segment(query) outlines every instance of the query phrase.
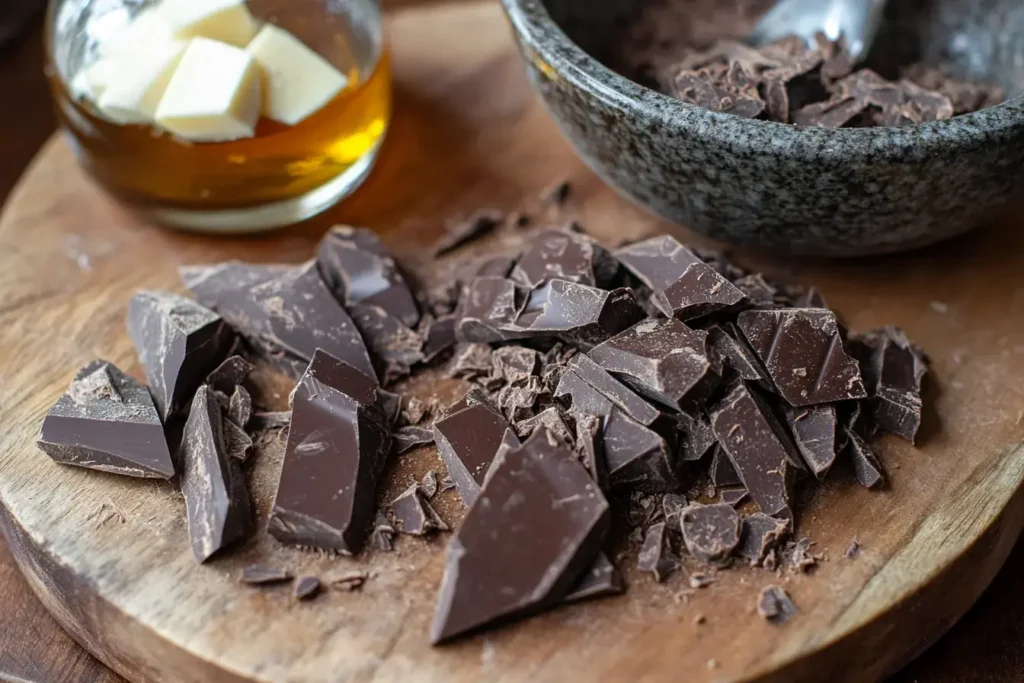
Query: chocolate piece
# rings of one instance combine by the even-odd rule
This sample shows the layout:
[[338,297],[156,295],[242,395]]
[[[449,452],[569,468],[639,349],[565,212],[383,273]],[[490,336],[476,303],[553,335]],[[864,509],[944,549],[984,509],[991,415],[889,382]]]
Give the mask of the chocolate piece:
[[821,292],[816,287],[811,286],[800,296],[794,302],[794,306],[798,308],[812,308],[829,309],[827,302]]
[[757,566],[763,563],[770,552],[774,550],[788,535],[790,531],[790,520],[776,518],[762,513],[756,513],[742,518],[742,527],[740,543],[736,550],[737,555],[749,561],[752,566]]
[[446,233],[435,246],[433,252],[435,257],[444,255],[470,242],[483,237],[491,232],[501,224],[503,216],[500,212],[492,210],[483,210],[477,212],[466,220],[449,224]]
[[805,408],[785,408],[784,410],[790,430],[794,438],[794,442],[804,461],[815,476],[820,480],[824,480],[835,460],[839,451],[837,447],[837,412],[834,405],[819,405]]
[[240,577],[240,582],[244,584],[256,586],[270,585],[284,583],[292,581],[293,577],[292,573],[287,570],[269,567],[262,565],[255,564],[244,568]]
[[749,492],[744,488],[733,488],[731,489],[726,489],[721,491],[720,495],[719,502],[732,506],[733,508],[737,508],[749,498]]
[[564,281],[589,287],[606,288],[615,275],[618,265],[614,258],[599,244],[585,235],[570,230],[548,229],[531,236],[530,245],[514,266],[510,278],[527,289],[535,290],[552,281]]
[[318,578],[313,576],[303,576],[296,579],[294,590],[294,596],[297,600],[302,601],[312,600],[321,592],[321,584]]
[[252,507],[239,462],[226,453],[221,408],[213,398],[210,389],[204,385],[195,395],[183,434],[178,457],[182,467],[181,491],[185,499],[189,532],[194,558],[200,563],[204,563],[216,553],[248,536],[253,529]]
[[869,403],[872,420],[881,429],[914,443],[921,424],[923,408],[920,393],[923,379],[928,370],[928,361],[922,352],[908,340],[902,331],[893,327],[885,327],[870,334],[865,338],[874,350],[869,371],[872,381],[872,397]]
[[288,444],[268,532],[282,543],[310,546],[351,554],[359,552],[374,516],[376,488],[391,446],[390,419],[385,413],[383,393],[369,376],[318,349],[293,393],[293,409]]
[[515,338],[516,335],[505,329],[517,318],[525,303],[525,292],[512,280],[495,277],[477,277],[468,284],[457,308],[455,334],[457,340],[465,342],[490,343]]
[[367,229],[344,226],[336,226],[326,234],[319,245],[316,262],[323,279],[338,300],[348,309],[356,305],[376,307],[405,327],[415,327],[420,318],[420,311],[412,292],[394,259],[375,233]]
[[754,351],[749,346],[738,329],[731,322],[720,325],[713,325],[707,329],[709,346],[722,360],[725,366],[733,371],[737,376],[746,381],[755,382],[760,386],[769,390],[773,388],[773,384],[766,370]]
[[420,489],[428,500],[432,498],[437,494],[438,488],[438,481],[436,472],[430,470],[423,478],[420,484]]
[[552,187],[543,193],[543,198],[549,202],[560,206],[567,201],[571,193],[571,186],[568,180],[563,180]]
[[794,407],[862,398],[867,396],[858,363],[846,354],[836,318],[832,312],[821,309],[789,309],[785,310],[750,310],[739,315],[738,325],[764,364],[780,394]]
[[351,592],[360,589],[369,578],[369,573],[361,570],[349,570],[339,573],[329,575],[326,579],[326,583],[332,588],[347,592]]
[[[213,309],[269,356],[282,351],[294,361],[309,362],[316,350],[321,349],[376,380],[374,368],[364,343],[353,321],[321,279],[315,263],[311,261],[297,267],[260,266],[231,262],[209,267],[186,267],[181,269],[182,278],[201,303]],[[297,362],[284,363],[289,369],[296,369]]]
[[585,469],[556,438],[541,428],[519,449],[508,453],[495,467],[450,545],[431,634],[432,643],[439,643],[499,621],[505,621],[536,613],[559,604],[597,557],[609,522],[609,505]]
[[740,385],[725,398],[712,416],[712,425],[719,442],[735,468],[742,482],[762,511],[767,514],[792,518],[790,503],[796,468],[799,458],[794,445],[774,416],[748,387]]
[[[595,389],[615,406],[622,410],[636,421],[646,426],[654,426],[663,416],[657,409],[627,386],[615,378],[591,358],[585,355],[577,355],[570,362],[570,367],[582,380]],[[583,403],[598,405],[593,400],[584,400]],[[591,413],[605,415],[607,412]]]
[[422,334],[423,344],[421,351],[423,356],[423,362],[430,363],[447,350],[455,346],[456,342],[456,327],[457,319],[453,316],[446,316],[433,321]]
[[243,384],[255,366],[240,355],[232,355],[225,360],[207,376],[205,382],[214,391],[229,396],[233,394],[235,388]]
[[457,345],[447,373],[449,377],[471,379],[481,375],[487,375],[492,367],[491,358],[492,352],[491,347],[486,344],[474,343]]
[[492,376],[501,378],[508,383],[524,380],[537,373],[539,369],[540,356],[535,350],[519,346],[507,346],[495,350],[491,357],[493,368]]
[[414,484],[390,503],[397,523],[397,528],[400,532],[412,535],[421,536],[426,535],[436,530],[446,531],[450,528],[440,518],[427,501],[418,484]]
[[726,113],[745,118],[757,118],[764,110],[765,104],[754,90],[741,90],[730,86],[724,78],[716,78],[716,73],[712,71],[682,71],[675,76],[673,95],[685,102],[717,112]]
[[609,486],[606,458],[604,452],[604,444],[603,421],[598,417],[591,415],[580,415],[575,418],[576,426],[576,456],[584,465],[602,491],[607,490]]
[[524,382],[519,382],[505,386],[499,393],[497,399],[497,405],[510,422],[515,423],[518,431],[519,423],[532,417],[534,409],[541,397],[545,393],[545,389],[538,377],[530,377]]
[[250,394],[243,386],[239,385],[235,387],[230,399],[227,416],[236,425],[244,429],[248,424],[252,416],[252,400]]
[[392,452],[397,455],[407,452],[415,448],[435,443],[434,433],[431,429],[412,426],[406,426],[396,430],[393,434],[393,443]]
[[478,404],[468,406],[449,415],[433,425],[434,439],[438,447],[438,452],[455,484],[461,499],[468,506],[473,504],[509,427],[508,422],[499,414],[487,406]]
[[856,478],[861,485],[867,488],[876,488],[882,486],[885,482],[884,470],[871,448],[860,435],[850,429],[846,430],[848,440],[845,450],[851,460]]
[[520,438],[526,438],[542,427],[546,429],[565,444],[571,447],[575,444],[574,433],[566,423],[558,409],[551,406],[531,418],[518,422],[515,426],[515,431]]
[[640,323],[591,350],[588,355],[603,368],[624,381],[638,392],[674,410],[685,410],[690,404],[707,396],[717,383],[719,377],[713,372],[706,348],[707,333],[691,329],[679,321],[671,319],[650,319]]
[[377,373],[387,385],[399,378],[409,374],[412,366],[424,360],[423,348],[423,339],[413,330],[381,308],[374,306],[357,304],[350,307],[351,316],[376,364]]
[[[619,249],[614,254],[621,264],[633,275],[654,292],[663,292],[672,285],[676,283],[690,265],[703,262],[700,258],[670,235],[661,235],[630,244]],[[666,311],[665,315],[672,315]]]
[[676,529],[680,528],[680,518],[682,510],[688,506],[688,502],[685,495],[677,493],[667,493],[663,495],[661,503],[662,513],[665,522],[668,528],[672,529]]
[[744,292],[750,303],[756,307],[773,307],[776,303],[776,298],[778,295],[778,289],[773,285],[767,281],[763,274],[757,273],[753,273],[744,276],[734,281],[734,285],[739,289]]
[[169,479],[175,475],[175,471],[158,412],[149,391],[143,386],[106,361],[96,360],[86,365],[77,373],[68,390],[47,413],[43,421],[37,443],[38,447],[58,463],[72,465],[135,477]]
[[709,470],[709,474],[713,483],[718,487],[722,487],[733,486],[742,484],[738,474],[721,447],[717,446],[713,453]]
[[763,589],[759,595],[757,605],[757,611],[760,616],[774,625],[781,625],[797,614],[798,610],[784,589],[778,586],[772,585]]
[[731,505],[721,504],[712,505],[692,505],[681,512],[681,526],[686,549],[697,559],[707,563],[720,564],[728,561],[729,556],[740,543],[741,522],[738,514]]
[[396,533],[394,528],[383,514],[379,510],[376,514],[373,531],[371,534],[369,545],[371,549],[384,552],[389,552],[393,550],[393,540]]
[[679,279],[664,291],[663,298],[670,315],[681,321],[689,321],[713,313],[738,306],[746,299],[745,294],[716,271],[713,267],[701,262],[690,264]]
[[161,417],[164,421],[188,406],[192,397],[207,375],[223,361],[234,338],[232,331],[219,315],[192,300],[169,292],[147,290],[137,292],[131,300],[127,317],[127,329],[146,372],[149,388]]
[[635,324],[645,316],[632,291],[627,289],[603,290],[562,280],[554,280],[546,286],[542,306],[526,311],[517,318],[514,324],[506,325],[502,328],[504,333],[520,338],[536,338],[553,337],[573,344],[582,348],[589,348],[602,342]]
[[796,542],[789,545],[786,549],[789,561],[793,569],[802,573],[806,573],[817,566],[818,562],[825,558],[823,555],[817,555],[810,552],[810,548],[816,543],[809,538],[801,538]]
[[633,487],[652,492],[675,490],[680,484],[670,444],[658,433],[634,420],[614,407],[605,420],[603,446],[608,470],[609,484],[613,487]]
[[404,425],[419,425],[431,413],[431,404],[411,396],[407,396],[403,398],[400,413],[400,418]]
[[668,537],[666,524],[662,522],[649,527],[644,538],[643,544],[638,556],[637,570],[652,573],[657,582],[662,582],[672,573],[680,567],[679,558],[670,546]]
[[703,409],[695,409],[690,412],[679,413],[675,417],[679,446],[679,458],[685,462],[698,462],[717,442],[717,438],[714,433],[709,419]]
[[621,574],[605,553],[601,552],[591,567],[580,578],[565,597],[562,602],[570,603],[602,597],[621,594],[626,590]]
[[222,421],[224,444],[224,448],[227,455],[240,463],[246,462],[252,453],[254,445],[252,439],[244,429],[229,417]]

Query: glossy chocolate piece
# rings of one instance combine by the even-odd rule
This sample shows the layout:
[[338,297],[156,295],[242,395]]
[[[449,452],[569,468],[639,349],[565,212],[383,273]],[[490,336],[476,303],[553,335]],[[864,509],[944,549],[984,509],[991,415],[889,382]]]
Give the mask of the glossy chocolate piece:
[[608,490],[609,485],[606,456],[604,450],[604,423],[603,418],[588,414],[580,414],[575,417],[576,427],[575,449],[577,458],[582,462],[602,491]]
[[874,452],[864,439],[857,432],[847,429],[847,444],[844,451],[850,459],[858,482],[863,486],[870,489],[881,487],[885,482],[885,476],[884,471]]
[[422,352],[424,362],[430,363],[443,353],[456,345],[456,329],[457,319],[451,315],[432,321],[422,334],[423,341]]
[[463,503],[469,506],[473,504],[509,428],[509,424],[502,415],[486,405],[476,404],[466,406],[449,414],[433,425],[434,440],[438,447],[438,452],[446,467]]
[[559,280],[591,287],[606,288],[617,271],[618,263],[602,246],[585,235],[571,230],[550,229],[531,235],[529,246],[513,267],[510,278],[527,289],[534,290],[551,281]]
[[785,407],[784,412],[795,444],[805,463],[813,474],[820,480],[824,480],[835,461],[839,451],[837,442],[838,422],[836,406],[827,404],[802,408],[793,408]]
[[[677,282],[690,265],[703,262],[700,258],[670,235],[661,235],[633,243],[615,251],[615,256],[628,271],[654,292],[663,292]],[[665,315],[671,315],[666,310]]]
[[393,440],[392,452],[396,455],[402,454],[416,448],[432,444],[435,442],[434,432],[432,429],[415,426],[407,426],[397,429],[393,434]]
[[42,423],[37,445],[57,463],[78,466],[133,477],[168,479],[174,476],[175,470],[157,409],[148,389],[106,361],[96,360],[86,365],[77,373],[68,390],[48,412]]
[[702,562],[720,564],[727,562],[732,552],[736,549],[740,542],[741,524],[740,518],[733,506],[726,504],[692,505],[681,512],[681,526],[685,545],[690,554]]
[[609,505],[583,466],[558,439],[541,428],[521,448],[507,454],[495,467],[450,545],[431,634],[435,644],[496,623],[527,616],[560,604],[596,559],[610,520]]
[[[581,378],[584,382],[597,391],[615,406],[623,411],[636,421],[646,426],[653,426],[663,417],[661,412],[633,390],[618,380],[587,355],[577,355],[569,363],[570,369]],[[601,406],[599,402],[581,396],[581,405],[591,405],[595,408]],[[570,393],[574,385],[574,380],[569,380],[565,390]],[[584,411],[593,414],[606,415],[607,411],[602,412]],[[563,395],[556,391],[556,396]]]
[[458,342],[493,343],[515,338],[515,334],[505,329],[516,320],[526,301],[526,292],[512,280],[498,277],[477,277],[468,284],[460,300],[456,313],[455,335]]
[[661,511],[666,525],[671,529],[680,529],[680,517],[682,512],[689,504],[685,495],[680,493],[667,493],[662,496],[661,503]]
[[639,571],[652,573],[655,581],[661,583],[680,567],[680,561],[678,555],[671,549],[667,527],[665,521],[651,525],[647,530],[639,553],[636,567]]
[[235,337],[233,332],[219,315],[192,300],[170,292],[147,290],[137,292],[130,301],[127,319],[127,330],[145,370],[151,394],[163,421],[188,407],[195,392],[209,373],[223,361]]
[[770,390],[773,386],[771,379],[757,355],[749,346],[738,329],[731,323],[725,323],[707,328],[709,346],[721,359],[727,371],[730,370],[744,381],[755,382],[760,386]]
[[775,585],[764,588],[759,595],[757,603],[757,613],[767,621],[775,625],[781,625],[797,614],[798,610],[784,589]]
[[436,530],[447,531],[449,527],[436,513],[418,484],[414,484],[390,503],[396,522],[396,527],[399,532],[417,536],[424,536]]
[[292,581],[293,575],[288,570],[270,567],[263,565],[254,564],[243,569],[239,581],[245,585],[260,586],[271,585],[285,583]]
[[525,439],[541,428],[545,428],[564,443],[571,446],[575,443],[575,433],[566,422],[560,410],[554,406],[550,406],[532,417],[515,423],[515,432],[521,438]]
[[232,355],[227,358],[208,375],[205,382],[214,391],[229,396],[233,394],[235,388],[243,384],[254,369],[254,365],[240,355]]
[[351,317],[374,361],[378,376],[382,378],[386,385],[410,373],[412,366],[424,360],[423,347],[423,340],[418,333],[380,307],[362,304],[356,304],[349,307]]
[[657,432],[635,421],[616,407],[605,417],[603,445],[608,472],[609,486],[614,487],[632,487],[651,492],[671,491],[678,488],[681,484],[671,444]]
[[604,552],[598,554],[597,559],[570,590],[563,600],[567,604],[597,598],[622,594],[626,590],[621,573]]
[[740,543],[735,552],[738,556],[748,560],[751,566],[758,566],[762,564],[770,552],[776,549],[789,535],[791,526],[789,520],[772,517],[763,513],[756,513],[743,518]]
[[868,334],[863,338],[872,350],[869,369],[864,372],[870,378],[869,383],[872,396],[868,404],[873,422],[881,429],[914,443],[922,420],[923,405],[920,394],[924,377],[928,371],[928,360],[921,350],[910,342],[902,331],[893,327],[885,327]]
[[698,261],[688,266],[677,281],[668,287],[655,301],[662,301],[661,309],[668,315],[682,321],[690,321],[717,312],[737,307],[746,300],[746,295],[709,265]]
[[712,457],[709,469],[709,476],[716,487],[726,487],[740,485],[743,483],[728,457],[720,446],[715,448]]
[[502,331],[518,338],[540,338],[551,337],[565,341],[583,349],[587,349],[601,343],[643,319],[645,315],[632,290],[622,288],[608,291],[563,280],[554,280],[544,287],[543,296],[534,298],[530,303],[541,302],[535,307],[529,308],[516,319],[514,324],[503,326]]
[[283,543],[321,548],[345,554],[356,554],[361,547],[374,517],[377,483],[383,472],[391,444],[391,419],[387,416],[384,397],[372,378],[322,351],[317,351],[293,393],[292,417],[284,463],[268,531]]

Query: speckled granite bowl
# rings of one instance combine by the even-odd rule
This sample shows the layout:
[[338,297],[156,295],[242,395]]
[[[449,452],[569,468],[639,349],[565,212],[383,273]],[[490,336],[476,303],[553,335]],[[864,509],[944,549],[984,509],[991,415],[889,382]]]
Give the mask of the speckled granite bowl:
[[999,106],[946,121],[898,129],[881,128],[833,130],[801,128],[714,113],[659,94],[612,71],[599,61],[644,2],[637,0],[502,0],[535,88],[580,155],[605,180],[638,203],[671,220],[726,242],[805,254],[851,256],[900,251],[943,240],[972,229],[1014,200],[1024,198],[1024,4],[1019,0],[917,0],[911,22],[904,22],[900,42],[913,43],[925,60],[946,63],[962,76],[971,75],[1003,85],[1013,97]]

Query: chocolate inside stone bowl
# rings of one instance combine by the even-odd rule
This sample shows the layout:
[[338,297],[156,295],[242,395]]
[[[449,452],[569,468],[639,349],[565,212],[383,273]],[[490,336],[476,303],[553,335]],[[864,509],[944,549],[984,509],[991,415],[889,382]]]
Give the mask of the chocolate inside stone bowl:
[[[892,108],[866,107],[837,128],[822,127],[819,120],[800,118],[802,125],[740,115],[733,97],[717,112],[672,95],[665,74],[690,51],[714,47],[717,38],[742,38],[772,1],[756,0],[728,3],[700,0],[503,0],[532,82],[561,129],[587,163],[611,185],[655,213],[717,240],[783,252],[830,256],[860,256],[909,250],[949,238],[980,226],[1024,195],[1024,24],[1024,6],[1017,0],[913,0],[892,2],[874,49],[863,65],[884,80],[910,79],[923,93],[944,89],[947,76],[956,87],[979,88],[984,94],[966,103],[950,90],[925,117]],[[826,91],[807,101],[795,102],[790,90],[791,110],[835,95]]]

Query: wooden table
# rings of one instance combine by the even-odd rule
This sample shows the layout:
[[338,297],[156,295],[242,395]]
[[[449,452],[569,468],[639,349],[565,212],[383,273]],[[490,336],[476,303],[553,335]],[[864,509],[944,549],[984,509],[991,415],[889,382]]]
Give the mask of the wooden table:
[[[978,605],[939,644],[895,679],[897,683],[1012,682],[1024,678],[1024,626],[1018,616],[1024,608],[1024,543],[1020,544],[997,580]],[[54,681],[108,682],[121,681],[69,638],[32,595],[0,539],[0,680],[23,680],[32,683],[48,683]],[[0,92],[17,101],[19,106],[0,108],[0,202],[7,195],[14,182],[53,128],[45,82],[41,73],[42,49],[38,26],[20,42],[0,52]],[[0,310],[0,323],[17,312]],[[398,0],[391,5],[411,0]]]

